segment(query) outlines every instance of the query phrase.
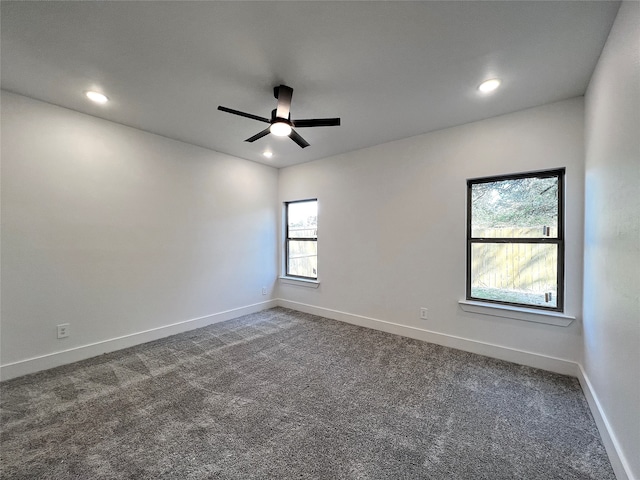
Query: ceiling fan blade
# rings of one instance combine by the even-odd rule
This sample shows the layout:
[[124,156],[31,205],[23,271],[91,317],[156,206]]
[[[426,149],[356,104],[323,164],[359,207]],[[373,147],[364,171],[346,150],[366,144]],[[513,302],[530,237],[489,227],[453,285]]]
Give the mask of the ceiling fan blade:
[[340,118],[325,118],[323,119],[310,119],[296,120],[292,122],[295,127],[300,128],[310,127],[333,126],[340,126]]
[[247,142],[253,142],[265,136],[270,133],[270,127],[269,127],[264,130],[253,136],[245,140]]
[[296,131],[292,129],[291,133],[289,135],[290,138],[302,148],[305,148],[310,145],[306,140],[299,135]]
[[278,104],[276,113],[276,117],[285,119],[289,119],[289,118],[293,89],[289,87],[284,85],[280,85],[277,89],[277,93],[276,97],[278,100]]
[[218,110],[229,113],[248,118],[256,120],[267,123],[271,123],[270,120],[266,119],[266,118],[254,115],[236,110],[221,106],[218,106]]

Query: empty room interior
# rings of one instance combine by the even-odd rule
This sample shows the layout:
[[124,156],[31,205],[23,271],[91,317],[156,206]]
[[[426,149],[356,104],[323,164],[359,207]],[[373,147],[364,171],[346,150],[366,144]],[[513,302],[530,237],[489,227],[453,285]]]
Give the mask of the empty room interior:
[[1,1],[1,170],[0,477],[10,479],[218,478],[223,479],[640,479],[640,1],[452,1],[43,2]]

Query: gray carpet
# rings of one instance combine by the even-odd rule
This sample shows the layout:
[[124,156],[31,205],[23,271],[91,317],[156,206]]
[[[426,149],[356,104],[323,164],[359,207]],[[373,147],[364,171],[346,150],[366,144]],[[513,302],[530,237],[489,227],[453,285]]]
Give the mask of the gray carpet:
[[575,379],[280,308],[274,309],[7,382],[1,383],[2,455],[1,479],[430,479],[615,479],[585,399]]

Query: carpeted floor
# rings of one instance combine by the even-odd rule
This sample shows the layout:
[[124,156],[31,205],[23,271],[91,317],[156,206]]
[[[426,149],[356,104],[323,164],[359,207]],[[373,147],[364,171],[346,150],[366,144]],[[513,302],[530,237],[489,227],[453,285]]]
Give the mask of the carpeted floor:
[[399,479],[592,479],[603,480],[615,478],[585,399],[575,379],[280,308],[270,310],[44,372],[1,383],[1,479]]

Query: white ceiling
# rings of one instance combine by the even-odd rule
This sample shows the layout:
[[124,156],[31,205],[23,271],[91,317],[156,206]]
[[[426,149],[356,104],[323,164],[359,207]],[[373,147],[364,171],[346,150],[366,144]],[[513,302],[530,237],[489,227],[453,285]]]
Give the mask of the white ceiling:
[[[175,139],[279,168],[584,94],[586,88],[617,11],[619,2],[554,1],[468,2],[330,2],[326,1],[274,2],[17,2],[1,1],[1,81],[4,89]],[[291,118],[342,117],[342,126],[299,129],[299,133],[312,145],[303,150],[289,139],[270,135],[252,144],[242,141],[263,129],[265,124],[218,111],[218,104],[266,117],[276,105],[272,88],[282,82],[294,89]],[[503,84],[493,95],[481,96],[475,88],[483,79],[500,76]],[[112,99],[105,107],[90,103],[82,94],[89,89],[101,90]],[[275,153],[269,160],[260,154],[267,148]]]

